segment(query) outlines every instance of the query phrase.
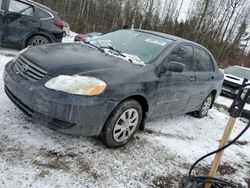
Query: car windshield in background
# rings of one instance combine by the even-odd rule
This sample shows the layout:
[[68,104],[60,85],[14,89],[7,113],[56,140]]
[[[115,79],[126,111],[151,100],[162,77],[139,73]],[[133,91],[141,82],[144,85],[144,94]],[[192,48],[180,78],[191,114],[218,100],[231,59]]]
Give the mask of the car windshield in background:
[[238,77],[245,78],[249,80],[250,80],[250,70],[244,69],[245,68],[234,67],[230,67],[226,69],[225,68],[225,73],[227,74],[231,74]]
[[88,41],[92,44],[97,46],[101,48],[106,48],[115,49],[115,50],[120,52],[125,55],[130,55],[130,57],[136,57],[138,58],[146,64],[150,64],[151,61],[155,58],[165,49],[170,46],[173,42],[173,40],[150,34],[147,33],[130,30],[120,30],[118,31],[109,33],[101,36],[95,39],[91,39]]

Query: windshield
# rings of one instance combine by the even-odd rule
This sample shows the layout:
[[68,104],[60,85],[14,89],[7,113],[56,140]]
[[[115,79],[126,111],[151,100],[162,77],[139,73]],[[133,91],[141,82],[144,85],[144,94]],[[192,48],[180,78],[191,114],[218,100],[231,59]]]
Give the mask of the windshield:
[[248,70],[243,68],[237,67],[230,67],[224,70],[226,71],[223,71],[227,74],[231,74],[238,77],[242,78],[246,78],[246,79],[250,80],[250,69]]
[[110,47],[115,50],[118,51],[126,56],[128,56],[132,59],[139,60],[139,59],[145,63],[146,64],[148,64],[158,55],[166,48],[172,44],[173,40],[168,39],[158,36],[150,34],[137,31],[129,30],[118,30],[120,31],[113,32],[106,34],[94,39],[90,39],[89,42],[101,48],[105,48]]

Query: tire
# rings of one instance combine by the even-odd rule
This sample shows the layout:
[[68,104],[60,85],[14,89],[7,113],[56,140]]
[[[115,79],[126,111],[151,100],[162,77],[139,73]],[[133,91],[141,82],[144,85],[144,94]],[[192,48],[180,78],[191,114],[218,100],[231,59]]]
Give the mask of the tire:
[[250,104],[250,95],[247,100],[247,103]]
[[120,147],[126,144],[134,135],[138,129],[140,124],[141,124],[142,118],[142,110],[141,106],[137,101],[133,100],[126,100],[118,105],[115,109],[111,114],[106,122],[102,131],[101,138],[103,142],[106,146],[114,148],[115,147]]
[[198,118],[202,118],[206,116],[207,116],[209,110],[213,104],[214,98],[212,94],[209,94],[207,98],[206,98],[202,104],[202,105],[198,111],[193,112],[193,115]]
[[46,44],[50,43],[48,39],[45,37],[38,35],[37,35],[33,37],[28,40],[27,46],[34,46]]

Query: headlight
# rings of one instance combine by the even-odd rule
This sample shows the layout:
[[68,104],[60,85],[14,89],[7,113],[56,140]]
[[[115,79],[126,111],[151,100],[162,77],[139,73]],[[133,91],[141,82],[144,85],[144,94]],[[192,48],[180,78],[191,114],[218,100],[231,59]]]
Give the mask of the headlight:
[[75,75],[77,76],[72,76],[60,75],[60,76],[53,78],[46,83],[45,86],[46,87],[53,90],[60,91],[73,94],[78,95],[95,96],[100,94],[105,90],[106,86],[107,86],[105,82],[99,79],[93,77],[83,76]]
[[29,45],[28,47],[22,50],[17,54],[13,60],[15,63],[16,61],[19,57],[21,55],[25,52],[31,47]]

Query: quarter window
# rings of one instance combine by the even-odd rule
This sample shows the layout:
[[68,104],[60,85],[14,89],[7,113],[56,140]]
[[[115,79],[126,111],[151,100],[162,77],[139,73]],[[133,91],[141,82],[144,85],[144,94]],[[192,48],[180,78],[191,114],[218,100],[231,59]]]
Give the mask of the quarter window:
[[42,9],[38,8],[37,9],[37,14],[38,14],[40,19],[42,20],[52,18],[52,15],[48,12]]
[[33,16],[34,15],[34,11],[33,7],[29,5],[18,1],[12,0],[11,0],[9,4],[9,11],[18,13],[29,16]]
[[181,63],[185,65],[185,71],[193,71],[193,63],[194,55],[193,51],[194,51],[192,46],[190,46],[184,45],[186,46],[181,46],[177,48],[173,51],[171,53],[168,59],[168,61],[175,61]]
[[213,72],[214,70],[213,62],[210,55],[204,51],[199,49],[196,49],[195,53],[196,59],[195,64],[196,62],[196,71],[203,72]]

